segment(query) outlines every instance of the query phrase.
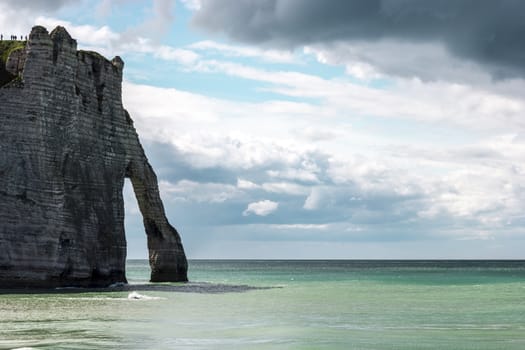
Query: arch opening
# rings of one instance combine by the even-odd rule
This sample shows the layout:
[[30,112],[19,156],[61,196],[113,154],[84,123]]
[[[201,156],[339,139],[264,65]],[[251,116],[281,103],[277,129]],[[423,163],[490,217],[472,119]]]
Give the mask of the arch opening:
[[[128,217],[132,220],[126,220],[126,214],[124,220],[130,223],[130,229],[133,234],[125,234],[130,237],[127,250],[130,254],[128,259],[135,255],[135,243],[131,240],[136,240],[138,227],[142,226],[146,234],[146,238],[148,253],[149,265],[151,269],[151,282],[174,282],[187,281],[187,262],[180,237],[176,229],[167,220],[159,192],[157,178],[149,163],[145,162],[132,160],[127,166],[125,172],[124,184],[128,184],[124,189],[124,201],[129,203],[130,208]],[[142,218],[143,225],[138,225],[137,220],[138,216]],[[133,193],[135,201],[130,199]],[[140,254],[139,248],[136,252]]]
[[130,179],[126,177],[124,180],[123,190],[124,212],[124,227],[127,250],[126,267],[126,275],[129,283],[133,283],[134,281],[141,282],[146,282],[149,278],[150,270],[148,262],[148,258],[147,239],[144,231],[144,227],[142,221],[142,216],[133,189],[132,184]]

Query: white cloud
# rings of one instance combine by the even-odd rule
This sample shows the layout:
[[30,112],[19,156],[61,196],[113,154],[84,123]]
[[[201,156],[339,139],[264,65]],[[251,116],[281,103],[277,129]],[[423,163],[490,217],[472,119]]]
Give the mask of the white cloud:
[[226,57],[236,57],[253,58],[271,63],[297,63],[298,61],[295,55],[291,51],[268,50],[264,50],[251,46],[243,46],[229,45],[213,41],[205,40],[207,41],[200,41],[190,45],[189,48],[199,51],[204,51],[208,54],[215,53],[224,55]]
[[[297,123],[289,124],[292,119],[302,118],[302,112],[291,112],[275,111],[272,106],[268,107],[268,103],[239,103],[211,98],[174,89],[167,89],[125,82],[123,88],[124,103],[131,114],[142,138],[173,144],[192,165],[201,168],[217,166],[240,169],[248,169],[258,166],[269,166],[273,163],[280,164],[294,164],[300,169],[281,172],[279,178],[307,177],[312,180],[311,176],[305,173],[315,171],[308,154],[316,151],[316,147],[307,143],[297,142],[291,135],[291,130],[295,130]],[[254,124],[253,119],[263,115],[266,123]]]
[[319,183],[320,181],[318,178],[317,173],[322,170],[314,163],[308,163],[308,161],[302,161],[301,168],[297,169],[275,170],[271,170],[267,171],[268,176],[275,178],[305,182],[312,183]]
[[163,60],[176,62],[182,65],[190,65],[196,62],[200,56],[192,50],[177,48],[165,45],[160,45],[145,37],[138,36],[130,41],[125,41],[118,43],[118,49],[124,53],[131,53],[150,54],[155,57]]
[[506,169],[496,169],[488,166],[488,169],[463,169],[452,172],[442,179],[442,183],[448,186],[435,186],[430,195],[428,205],[425,209],[420,211],[419,215],[426,218],[433,218],[443,215],[449,215],[454,217],[471,219],[489,227],[504,225],[510,218],[521,215],[525,207],[522,198],[524,192],[520,184],[524,176],[514,176]]
[[356,57],[356,55],[351,56],[347,56],[344,60],[332,50],[328,50],[310,46],[305,46],[302,52],[306,55],[313,55],[320,64],[341,65],[345,66],[346,73],[358,79],[367,80],[379,79],[383,77],[374,66]]
[[32,18],[28,17],[24,11],[17,13],[16,9],[12,8],[6,3],[0,2],[0,33],[3,34],[4,38],[7,38],[11,35],[28,35],[33,24]]
[[[44,16],[35,10],[28,13],[24,18],[19,24],[11,27],[23,27],[23,33],[28,33],[33,25],[43,25],[50,31],[59,25],[65,27],[74,39],[78,41],[80,49],[93,50],[101,53],[106,56],[123,55],[127,53],[143,53],[150,54],[161,59],[173,61],[186,65],[194,63],[200,56],[191,50],[167,46],[159,44],[159,39],[169,30],[174,19],[173,0],[153,0],[150,10],[144,12],[149,14],[139,23],[121,32],[116,32],[108,26],[81,25],[54,17]],[[111,13],[114,0],[103,0],[95,10],[99,16],[107,16]],[[4,7],[4,13],[17,12],[8,7]],[[0,32],[3,17],[0,11]],[[0,10],[4,5],[0,4]]]
[[36,18],[35,23],[36,24],[42,25],[50,30],[54,29],[57,26],[64,26],[70,35],[80,43],[86,46],[108,48],[112,46],[114,42],[120,40],[120,34],[113,31],[107,26],[97,27],[90,25],[75,25],[71,22],[48,17],[43,17],[41,16]]
[[237,186],[240,190],[241,189],[251,190],[260,188],[260,186],[250,181],[239,178],[237,180]]
[[[232,76],[271,84],[266,90],[289,97],[321,100],[323,108],[319,110],[319,116],[328,116],[333,118],[374,116],[398,120],[409,120],[433,124],[444,123],[455,127],[460,126],[467,129],[482,130],[505,127],[509,124],[522,127],[521,115],[525,112],[525,103],[520,97],[502,93],[501,89],[487,89],[483,86],[479,87],[473,85],[439,81],[425,82],[417,78],[411,79],[389,79],[389,88],[368,86],[341,79],[324,79],[317,76],[291,71],[271,71],[231,62],[202,59],[187,68],[202,73],[220,73]],[[519,84],[515,84],[512,89],[517,92],[517,86],[525,87],[525,80]]]
[[365,80],[379,79],[383,77],[375,70],[373,66],[365,62],[348,62],[345,69],[346,73],[358,79]]
[[24,36],[29,35],[31,28],[36,24],[41,24],[34,20],[40,16],[51,16],[72,2],[66,1],[58,0],[60,1],[24,1],[20,2],[8,1],[0,1],[0,33],[4,34],[4,39],[11,34],[24,37]]
[[188,201],[212,203],[222,203],[228,200],[241,196],[242,192],[238,190],[235,186],[225,184],[213,183],[200,183],[188,180],[181,180],[174,184],[164,180],[159,181],[159,187],[162,194],[170,200],[175,201]]
[[319,125],[315,127],[309,126],[303,129],[297,130],[297,136],[304,138],[310,142],[325,141],[331,141],[339,137],[344,136],[344,132],[341,130],[324,126],[324,127]]
[[276,210],[278,209],[279,203],[268,200],[264,200],[256,202],[250,203],[247,207],[245,211],[243,211],[243,216],[247,216],[251,213],[252,213],[259,216],[266,216],[272,213]]
[[197,61],[200,56],[193,51],[184,49],[178,49],[164,45],[157,48],[153,48],[150,52],[155,56],[165,60],[173,60],[181,63],[182,64],[191,64]]
[[309,190],[307,187],[293,183],[289,182],[269,182],[267,183],[263,183],[261,186],[265,191],[273,193],[278,193],[299,196],[308,194]]
[[[295,137],[298,123],[304,118],[312,128],[325,126],[326,118],[311,118],[291,111],[288,118],[280,111],[267,108],[267,103],[233,103],[173,89],[165,89],[127,83],[124,87],[125,104],[130,111],[142,138],[169,143],[177,149],[180,159],[198,169],[218,167],[231,170],[238,178],[235,188],[239,191],[265,191],[285,198],[303,196],[302,209],[308,211],[343,210],[336,215],[353,215],[362,221],[373,220],[377,221],[400,220],[459,223],[469,221],[470,225],[488,228],[503,227],[506,222],[519,222],[519,211],[525,209],[520,183],[524,181],[521,160],[525,147],[516,133],[502,136],[495,136],[470,145],[460,139],[454,144],[417,143],[375,144],[380,136],[366,138],[355,126],[344,131],[347,136],[325,141],[314,146],[308,141]],[[272,128],[254,122],[262,112]],[[417,135],[422,142],[426,142],[426,135]],[[255,213],[247,208],[244,214]],[[506,179],[507,185],[500,179]]]

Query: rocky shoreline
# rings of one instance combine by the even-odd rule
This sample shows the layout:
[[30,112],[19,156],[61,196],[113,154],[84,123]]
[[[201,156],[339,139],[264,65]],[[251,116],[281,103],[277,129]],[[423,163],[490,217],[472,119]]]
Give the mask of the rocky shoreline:
[[22,288],[6,289],[0,289],[0,295],[15,294],[68,294],[91,293],[129,292],[137,291],[142,292],[146,291],[151,292],[167,292],[190,293],[216,294],[231,293],[240,293],[257,290],[265,290],[283,287],[266,287],[243,285],[234,285],[217,283],[199,282],[188,282],[186,283],[170,283],[138,284],[119,284],[107,287],[86,288],[76,287],[42,288],[36,288],[26,289]]

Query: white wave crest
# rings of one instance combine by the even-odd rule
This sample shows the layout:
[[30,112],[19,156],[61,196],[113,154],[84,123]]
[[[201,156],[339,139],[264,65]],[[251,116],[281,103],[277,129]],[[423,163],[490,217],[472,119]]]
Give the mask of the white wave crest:
[[128,299],[133,300],[158,300],[163,298],[157,297],[153,297],[145,295],[139,294],[138,292],[134,291],[132,291],[132,292],[128,294]]

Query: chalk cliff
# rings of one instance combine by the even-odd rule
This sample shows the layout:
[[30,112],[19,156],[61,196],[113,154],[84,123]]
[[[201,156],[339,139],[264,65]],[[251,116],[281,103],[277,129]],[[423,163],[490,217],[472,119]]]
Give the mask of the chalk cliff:
[[27,44],[7,54],[5,67],[1,68],[2,78],[0,92],[0,288],[21,287],[102,286],[125,281],[126,242],[124,228],[124,206],[122,192],[125,177],[130,178],[142,215],[147,236],[152,281],[187,281],[187,262],[179,235],[167,220],[159,194],[156,176],[145,155],[131,118],[122,105],[121,92],[123,61],[117,56],[111,62],[95,52],[77,51],[77,45],[64,28],[58,27],[50,33],[43,27],[37,26],[32,29]]

